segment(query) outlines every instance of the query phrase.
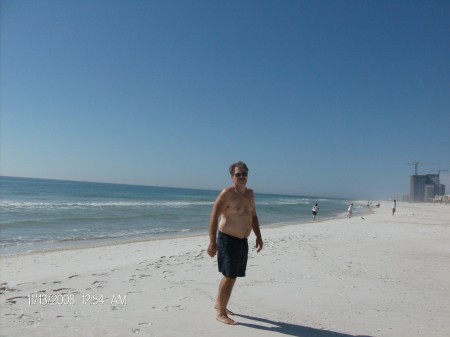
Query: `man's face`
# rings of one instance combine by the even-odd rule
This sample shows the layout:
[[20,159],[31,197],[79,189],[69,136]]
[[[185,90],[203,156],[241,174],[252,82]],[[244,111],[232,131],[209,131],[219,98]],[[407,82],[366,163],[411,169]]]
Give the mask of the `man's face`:
[[232,177],[234,183],[240,184],[244,184],[244,186],[247,182],[247,180],[248,172],[243,168],[239,167],[235,167],[234,169],[234,173]]

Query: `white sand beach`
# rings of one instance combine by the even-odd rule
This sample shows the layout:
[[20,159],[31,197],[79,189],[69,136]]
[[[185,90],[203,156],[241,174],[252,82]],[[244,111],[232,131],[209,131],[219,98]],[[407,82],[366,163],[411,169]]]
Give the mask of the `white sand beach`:
[[[246,277],[238,279],[229,304],[238,325],[228,326],[215,320],[214,302],[220,277],[215,260],[206,255],[208,236],[160,240],[101,247],[49,252],[2,258],[0,268],[1,336],[148,336],[163,337],[186,336],[239,336],[254,337],[277,336],[328,337],[372,336],[407,337],[450,337],[450,206],[435,204],[418,204],[398,203],[396,216],[391,216],[390,203],[382,202],[381,208],[373,208],[373,214],[325,221],[320,221],[320,211],[316,222],[277,228],[261,228],[265,246],[261,253],[251,250]],[[253,249],[254,236],[250,236],[250,242]]]

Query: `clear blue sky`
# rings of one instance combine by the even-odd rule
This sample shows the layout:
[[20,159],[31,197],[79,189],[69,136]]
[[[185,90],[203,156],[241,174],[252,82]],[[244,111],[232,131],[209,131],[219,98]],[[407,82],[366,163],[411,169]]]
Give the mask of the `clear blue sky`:
[[[228,173],[228,165],[237,160],[244,160],[250,168],[249,185],[257,192],[370,199],[388,198],[409,193],[409,177],[415,170],[406,163],[420,160],[419,173],[437,173],[438,169],[450,169],[450,1],[421,1],[275,1],[204,1],[16,0],[2,0],[1,5],[1,156],[1,175],[197,188],[220,189],[231,183]],[[450,191],[450,173],[442,173],[441,178]]]

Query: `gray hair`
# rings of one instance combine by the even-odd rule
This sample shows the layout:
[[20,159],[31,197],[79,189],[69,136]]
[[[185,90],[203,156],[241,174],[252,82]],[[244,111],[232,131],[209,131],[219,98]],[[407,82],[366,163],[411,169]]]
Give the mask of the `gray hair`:
[[249,170],[247,166],[244,162],[242,162],[241,160],[230,165],[229,170],[230,174],[233,175],[236,167],[237,167],[244,169],[247,173]]

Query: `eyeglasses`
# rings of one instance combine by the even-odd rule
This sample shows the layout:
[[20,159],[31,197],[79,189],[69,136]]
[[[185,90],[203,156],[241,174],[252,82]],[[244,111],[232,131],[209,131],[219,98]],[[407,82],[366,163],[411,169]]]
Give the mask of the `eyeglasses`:
[[248,175],[248,173],[246,172],[238,172],[240,173],[236,173],[235,176],[235,177],[239,178],[243,177],[247,177]]

